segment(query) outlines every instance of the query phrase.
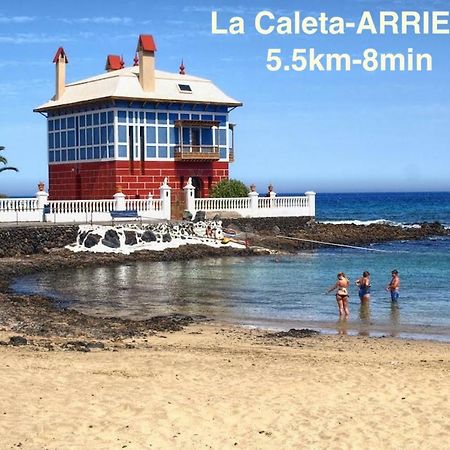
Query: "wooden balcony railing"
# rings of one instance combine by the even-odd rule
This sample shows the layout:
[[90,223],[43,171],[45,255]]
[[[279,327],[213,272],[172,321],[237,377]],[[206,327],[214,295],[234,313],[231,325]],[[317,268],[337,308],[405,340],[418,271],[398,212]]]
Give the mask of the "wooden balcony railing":
[[189,145],[183,145],[181,146],[176,146],[174,156],[175,160],[182,161],[216,161],[220,159],[219,149],[218,146],[211,146]]

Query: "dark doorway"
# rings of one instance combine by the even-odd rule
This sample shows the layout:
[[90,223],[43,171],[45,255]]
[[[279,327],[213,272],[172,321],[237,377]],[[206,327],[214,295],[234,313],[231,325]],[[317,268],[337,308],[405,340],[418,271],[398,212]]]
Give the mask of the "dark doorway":
[[196,198],[200,198],[202,197],[203,187],[203,182],[201,178],[197,177],[192,177],[192,184],[195,188],[195,196]]

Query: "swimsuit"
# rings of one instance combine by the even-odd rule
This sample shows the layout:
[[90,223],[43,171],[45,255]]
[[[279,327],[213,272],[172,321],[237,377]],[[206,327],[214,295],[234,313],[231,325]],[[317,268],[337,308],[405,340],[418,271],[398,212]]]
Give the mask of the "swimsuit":
[[361,286],[359,289],[359,296],[362,297],[370,294],[370,286]]
[[347,297],[348,295],[348,293],[347,288],[343,287],[339,287],[338,292],[337,290],[337,295],[340,297]]

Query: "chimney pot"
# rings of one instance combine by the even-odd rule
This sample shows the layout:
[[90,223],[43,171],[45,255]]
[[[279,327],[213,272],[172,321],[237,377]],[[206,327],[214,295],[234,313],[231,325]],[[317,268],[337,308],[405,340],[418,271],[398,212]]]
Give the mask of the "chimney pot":
[[68,59],[63,47],[59,47],[53,59],[53,63],[55,63],[56,70],[55,85],[56,83],[55,96],[55,100],[59,100],[64,93],[65,89],[65,81],[66,69],[65,67],[68,62]]

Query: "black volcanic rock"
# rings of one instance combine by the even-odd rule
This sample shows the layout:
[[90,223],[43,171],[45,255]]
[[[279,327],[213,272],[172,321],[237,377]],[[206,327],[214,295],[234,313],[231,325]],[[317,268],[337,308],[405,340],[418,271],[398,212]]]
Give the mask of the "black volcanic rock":
[[118,235],[116,231],[112,229],[110,229],[105,233],[105,237],[102,240],[102,244],[108,247],[113,248],[119,248],[120,246],[120,240]]
[[94,234],[90,233],[86,238],[83,245],[87,248],[91,248],[98,244],[100,242],[101,236]]
[[157,240],[157,238],[155,234],[151,231],[150,230],[146,230],[142,235],[141,237],[142,241],[147,242],[152,242]]

